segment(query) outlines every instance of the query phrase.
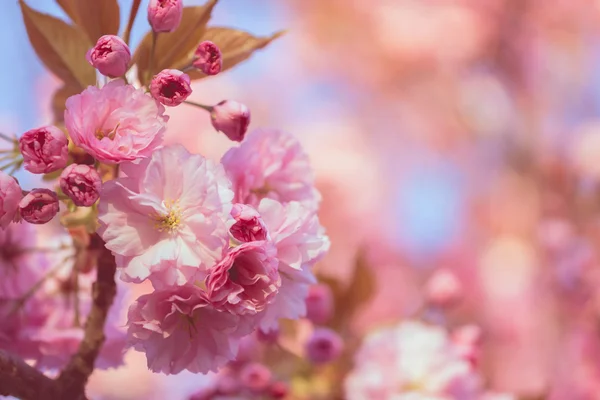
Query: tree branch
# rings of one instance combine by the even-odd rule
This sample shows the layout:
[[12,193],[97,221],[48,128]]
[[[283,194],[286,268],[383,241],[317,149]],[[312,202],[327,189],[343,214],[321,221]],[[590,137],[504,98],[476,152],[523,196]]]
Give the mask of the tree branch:
[[114,258],[109,250],[104,247],[104,243],[100,240],[95,241],[101,248],[97,264],[97,279],[92,288],[92,307],[85,324],[84,337],[77,351],[55,381],[49,378],[20,359],[0,350],[0,395],[9,395],[28,400],[51,400],[58,399],[81,400],[86,399],[85,388],[89,377],[94,370],[95,361],[105,340],[104,328],[107,316],[116,294],[116,285],[115,280],[116,266]]

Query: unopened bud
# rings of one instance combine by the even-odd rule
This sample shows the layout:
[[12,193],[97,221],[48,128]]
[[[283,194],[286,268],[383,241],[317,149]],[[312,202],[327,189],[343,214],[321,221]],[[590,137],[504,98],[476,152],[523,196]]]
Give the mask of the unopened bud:
[[99,38],[95,46],[87,52],[86,57],[89,63],[103,75],[113,78],[122,76],[127,72],[131,58],[130,50],[126,43],[119,37],[114,35],[105,35]]
[[203,41],[196,49],[194,56],[193,66],[208,75],[216,75],[222,70],[222,55],[220,50],[213,42],[207,41]]
[[343,339],[334,331],[327,328],[317,328],[308,341],[305,346],[305,352],[308,360],[315,364],[322,364],[334,361],[340,356],[343,350]]
[[23,196],[21,187],[15,178],[1,171],[0,172],[0,228],[5,229],[17,216],[17,212],[19,208],[19,203]]
[[238,203],[234,205],[231,211],[231,215],[236,221],[230,229],[230,232],[235,239],[241,242],[246,242],[266,240],[267,238],[267,229],[259,213],[255,209],[250,206]]
[[90,207],[98,200],[102,184],[101,177],[93,166],[78,164],[71,164],[60,174],[60,188],[73,202],[76,206]]
[[440,269],[433,274],[426,285],[425,290],[427,301],[431,304],[444,307],[453,305],[457,301],[460,299],[462,292],[462,285],[455,275],[455,274],[448,270],[444,269]]
[[319,284],[310,287],[308,295],[306,299],[306,304],[307,312],[306,317],[312,322],[316,324],[325,324],[331,317],[334,310],[333,295],[329,286],[324,284]]
[[23,134],[19,141],[19,146],[24,162],[25,168],[28,172],[39,174],[52,172],[63,168],[67,165],[68,157],[68,140],[64,132],[60,129],[54,126],[47,126],[45,127],[30,130]]
[[150,91],[154,99],[167,106],[176,106],[182,103],[192,92],[190,84],[190,77],[181,71],[173,69],[165,69],[155,76],[152,80],[150,86]]
[[148,11],[148,21],[154,32],[171,32],[178,28],[181,21],[183,13],[183,0],[150,0],[147,11]]
[[24,221],[34,224],[44,224],[50,221],[59,211],[59,200],[57,194],[48,189],[34,189],[23,197],[19,203],[20,214]]
[[225,100],[212,107],[211,115],[211,121],[214,128],[219,131],[225,134],[230,140],[240,142],[243,140],[250,123],[250,110],[245,105],[235,101]]
[[271,379],[272,375],[270,370],[264,365],[260,363],[254,362],[246,365],[240,372],[240,381],[243,386],[247,389],[254,392],[261,392],[265,390],[269,386]]

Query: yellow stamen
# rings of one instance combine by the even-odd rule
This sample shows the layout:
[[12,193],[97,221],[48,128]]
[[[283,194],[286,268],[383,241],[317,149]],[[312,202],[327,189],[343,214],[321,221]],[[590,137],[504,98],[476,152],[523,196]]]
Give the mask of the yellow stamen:
[[159,215],[161,214],[151,216],[156,222],[154,226],[158,231],[172,233],[178,230],[181,224],[182,213],[177,201],[170,201],[168,200],[164,202],[168,212],[164,215]]

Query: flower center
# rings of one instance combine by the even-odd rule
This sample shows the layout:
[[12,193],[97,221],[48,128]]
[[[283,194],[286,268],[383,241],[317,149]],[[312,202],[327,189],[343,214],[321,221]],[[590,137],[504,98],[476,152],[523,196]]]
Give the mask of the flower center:
[[158,231],[171,233],[176,232],[179,228],[181,224],[182,216],[181,208],[179,207],[178,200],[173,201],[165,200],[165,205],[167,209],[167,213],[163,215],[157,215],[153,218],[156,220],[155,227]]
[[95,137],[99,140],[100,140],[106,137],[107,138],[113,141],[115,137],[118,129],[119,128],[119,124],[118,124],[111,130],[104,130],[101,128],[97,128],[95,132]]

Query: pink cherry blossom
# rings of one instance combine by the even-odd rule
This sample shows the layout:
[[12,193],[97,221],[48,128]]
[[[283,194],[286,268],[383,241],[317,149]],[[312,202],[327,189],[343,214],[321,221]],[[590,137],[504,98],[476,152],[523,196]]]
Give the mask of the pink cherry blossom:
[[437,399],[477,400],[482,393],[481,380],[478,374],[457,352],[447,333],[443,328],[412,321],[405,321],[395,326],[378,330],[368,334],[355,357],[355,368],[347,377],[345,383],[346,398],[350,400],[368,399],[377,400],[386,400],[392,398],[398,398]]
[[193,66],[208,75],[216,75],[222,70],[222,54],[219,48],[212,41],[203,41],[198,46],[194,54]]
[[36,245],[36,235],[32,225],[28,224],[11,224],[5,229],[0,229],[0,298],[16,298],[24,294],[38,278],[39,263],[40,265],[39,255],[33,251]]
[[147,11],[148,13],[148,21],[154,32],[171,32],[178,28],[181,21],[183,12],[183,0],[150,0]]
[[41,128],[33,129],[23,134],[19,141],[19,147],[24,161],[25,169],[36,174],[53,172],[66,166],[68,158],[68,141],[66,136],[62,130],[54,126],[47,126]]
[[1,171],[0,172],[0,229],[5,229],[15,218],[19,207],[19,203],[23,197],[21,188],[15,178]]
[[317,328],[310,337],[305,346],[306,359],[315,364],[322,364],[332,362],[339,358],[342,353],[344,346],[343,340],[338,333],[328,328]]
[[257,206],[262,198],[267,197],[286,203],[292,201],[299,201],[310,207],[316,207],[320,200],[320,195],[314,186],[314,178],[308,157],[297,140],[293,135],[281,131],[260,129],[250,132],[240,146],[231,149],[223,156],[222,161],[234,187],[236,202]]
[[150,370],[167,374],[176,374],[184,370],[196,373],[205,373],[216,370],[235,358],[240,339],[252,331],[255,323],[255,318],[251,316],[242,316],[216,310],[210,303],[201,289],[195,286],[181,286],[162,291],[157,291],[140,297],[130,307],[128,315],[128,334],[130,343],[136,350],[145,352]]
[[262,392],[268,387],[271,381],[272,374],[269,368],[263,364],[256,362],[245,365],[240,372],[240,381],[243,386],[253,392]]
[[87,61],[102,74],[113,78],[121,76],[127,72],[131,58],[130,50],[126,43],[119,37],[114,35],[105,35],[100,37],[94,47],[89,50],[86,55]]
[[295,319],[306,316],[306,300],[310,287],[316,280],[311,270],[312,266],[326,254],[330,245],[329,238],[325,235],[324,230],[319,221],[315,211],[295,201],[284,205],[272,199],[262,199],[258,209],[271,235],[271,241],[276,245],[279,262],[279,273],[281,277],[281,286],[278,294],[272,303],[268,305],[261,320],[261,329],[267,331],[276,327],[280,318]]
[[259,240],[266,240],[268,237],[268,231],[259,213],[254,208],[239,203],[234,205],[231,211],[231,215],[236,222],[231,226],[230,231],[231,235],[237,240],[241,242],[247,242]]
[[98,200],[102,184],[101,176],[93,166],[82,164],[71,164],[60,174],[60,185],[61,189],[73,202],[76,206],[90,207]]
[[123,165],[122,171],[126,176],[104,183],[99,206],[99,233],[110,250],[117,256],[117,265],[123,269],[122,278],[128,281],[140,282],[152,276],[152,281],[156,286],[185,283],[195,278],[204,279],[196,275],[205,271],[221,260],[229,242],[229,237],[224,221],[230,212],[233,194],[223,168],[199,155],[190,154],[182,145],[173,145],[156,151],[151,159],[138,165]]
[[225,134],[232,141],[240,142],[244,139],[249,125],[251,116],[250,111],[247,106],[236,101],[228,100],[224,100],[213,106],[211,112],[211,123],[216,130]]
[[98,160],[107,163],[117,163],[149,157],[157,148],[161,146],[168,116],[164,115],[165,108],[158,103],[142,89],[136,89],[131,85],[125,84],[122,80],[118,79],[110,82],[101,88],[91,86],[79,94],[68,98],[66,102],[65,121],[67,129],[74,144],[82,148]]
[[244,243],[230,250],[227,254],[211,271],[206,281],[206,285],[211,302],[218,305],[228,311],[237,314],[243,314],[247,313],[254,314],[263,310],[275,297],[281,282],[278,271],[278,261],[275,257],[276,253],[275,247],[270,243],[262,241],[253,241],[255,242]]
[[333,294],[330,287],[325,284],[320,284],[311,286],[306,300],[307,311],[306,316],[309,320],[316,324],[324,324],[330,319],[334,311],[334,303]]

